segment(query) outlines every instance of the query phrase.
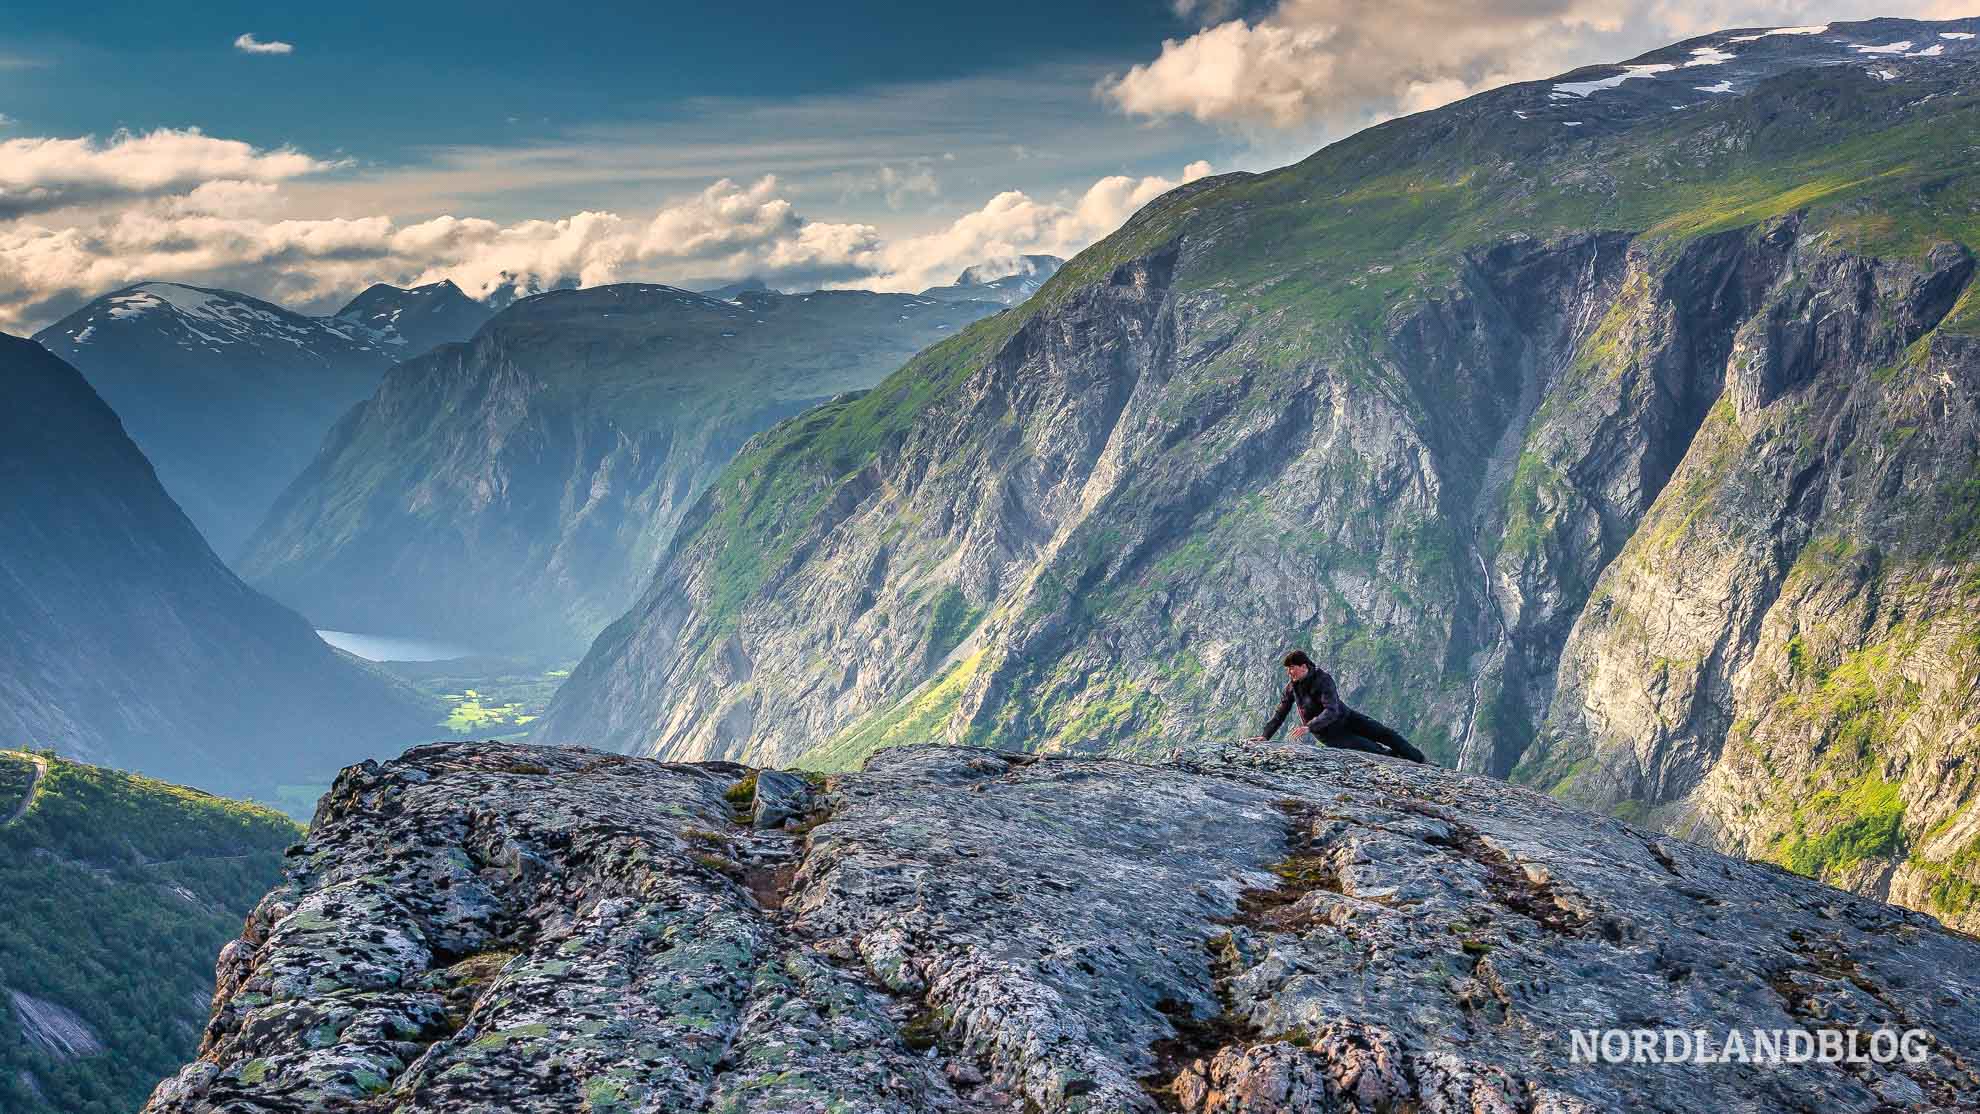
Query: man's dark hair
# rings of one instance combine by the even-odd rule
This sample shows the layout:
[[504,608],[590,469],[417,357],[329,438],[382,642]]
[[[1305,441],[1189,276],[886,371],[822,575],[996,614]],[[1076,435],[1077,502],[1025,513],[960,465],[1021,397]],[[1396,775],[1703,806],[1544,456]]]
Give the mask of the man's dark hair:
[[1283,666],[1289,668],[1296,665],[1302,665],[1312,668],[1314,664],[1310,658],[1304,651],[1294,650],[1286,655],[1282,662]]

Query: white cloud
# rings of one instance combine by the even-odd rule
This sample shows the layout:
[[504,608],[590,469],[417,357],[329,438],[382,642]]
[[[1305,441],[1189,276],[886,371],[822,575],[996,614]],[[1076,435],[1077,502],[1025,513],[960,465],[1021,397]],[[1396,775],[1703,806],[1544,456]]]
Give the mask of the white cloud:
[[242,34],[234,40],[233,45],[236,50],[246,53],[261,55],[285,55],[293,53],[294,48],[292,44],[282,41],[259,41],[252,32]]
[[337,166],[294,151],[266,151],[188,131],[113,136],[111,141],[35,138],[0,142],[0,206],[0,272],[0,329],[28,331],[107,289],[149,277],[239,289],[306,308],[325,310],[375,280],[411,284],[450,278],[473,294],[626,281],[672,282],[757,275],[788,289],[838,285],[909,291],[948,282],[967,265],[1016,268],[1025,253],[1071,254],[1111,231],[1138,207],[1176,185],[1209,172],[1208,163],[1192,163],[1180,178],[1112,176],[1058,202],[1009,191],[931,233],[890,240],[871,224],[807,219],[798,213],[779,178],[767,174],[745,184],[726,177],[642,216],[591,210],[552,220],[497,221],[447,215],[409,222],[382,215],[303,219],[285,216],[287,180]]
[[122,198],[137,198],[181,192],[214,180],[271,183],[323,171],[335,165],[291,149],[263,150],[239,141],[208,137],[196,129],[164,129],[143,134],[117,132],[107,143],[92,137],[70,138],[25,137],[0,141],[0,218]]
[[1019,191],[1007,191],[936,232],[887,243],[878,249],[878,271],[856,284],[881,290],[918,290],[952,281],[967,266],[982,264],[992,271],[1017,272],[1024,254],[1048,254],[1069,257],[1119,227],[1133,213],[1168,190],[1211,173],[1208,162],[1192,162],[1175,181],[1155,175],[1139,178],[1112,176],[1101,179],[1070,204],[1036,200]]
[[[1914,15],[1930,18],[1969,0],[1850,0],[1822,5],[1802,0],[1649,0],[1513,0],[1509,3],[1480,4],[1456,0],[1283,0],[1259,19],[1228,18],[1182,39],[1165,41],[1157,57],[1101,82],[1098,93],[1129,115],[1189,118],[1242,131],[1279,130],[1322,125],[1335,133],[1388,116],[1433,108],[1501,84],[1551,76],[1596,59],[1625,57],[1723,27],[1788,25],[1812,15],[1843,19],[1874,15]],[[1176,0],[1175,10],[1184,15],[1229,11],[1222,6]]]

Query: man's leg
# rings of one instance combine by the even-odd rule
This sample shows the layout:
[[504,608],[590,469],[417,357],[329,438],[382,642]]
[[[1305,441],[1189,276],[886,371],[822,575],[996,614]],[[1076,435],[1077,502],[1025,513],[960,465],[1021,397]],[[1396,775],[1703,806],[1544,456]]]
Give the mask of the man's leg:
[[1423,752],[1416,748],[1404,737],[1389,727],[1357,711],[1349,710],[1338,722],[1343,729],[1374,741],[1387,748],[1386,753],[1419,763],[1425,763],[1427,759]]
[[1317,741],[1328,747],[1352,750],[1386,756],[1390,753],[1379,744],[1361,737],[1359,733],[1347,727],[1343,721],[1339,720],[1317,734]]

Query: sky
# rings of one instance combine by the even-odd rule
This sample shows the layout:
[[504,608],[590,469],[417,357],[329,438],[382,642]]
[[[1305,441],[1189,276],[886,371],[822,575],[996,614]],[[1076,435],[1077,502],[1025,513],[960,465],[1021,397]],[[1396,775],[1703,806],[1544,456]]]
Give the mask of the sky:
[[785,290],[837,285],[908,291],[950,281],[966,265],[1014,269],[1025,253],[1075,254],[1162,192],[1202,174],[1279,167],[1372,122],[1444,104],[1506,82],[1543,78],[1726,27],[1801,26],[1884,14],[1943,19],[1980,12],[1980,0],[1472,0],[1111,0],[1107,2],[839,3],[344,3],[333,5],[10,2],[0,17],[0,331],[29,332],[107,290],[152,278],[224,287],[325,313],[373,282],[455,281],[471,293],[632,280],[695,286],[756,275]]

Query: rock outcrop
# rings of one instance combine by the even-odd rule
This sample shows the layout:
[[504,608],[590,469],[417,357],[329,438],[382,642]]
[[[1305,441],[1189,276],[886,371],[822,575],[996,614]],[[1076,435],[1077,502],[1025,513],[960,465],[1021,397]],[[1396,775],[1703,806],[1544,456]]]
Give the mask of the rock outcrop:
[[[1696,1111],[1707,1094],[1715,1110],[1945,1111],[1980,1103],[1980,944],[1923,916],[1585,813],[1496,780],[1334,751],[1191,752],[1161,764],[931,747],[885,750],[861,772],[803,779],[726,763],[678,764],[589,751],[494,744],[438,744],[344,771],[288,872],[221,956],[214,1013],[198,1060],[158,1087],[146,1112],[419,1111],[1268,1112]],[[1752,1029],[1914,1034],[1912,1061],[1790,1064],[1576,1062],[1574,1031],[1668,1029],[1748,1034]]]

